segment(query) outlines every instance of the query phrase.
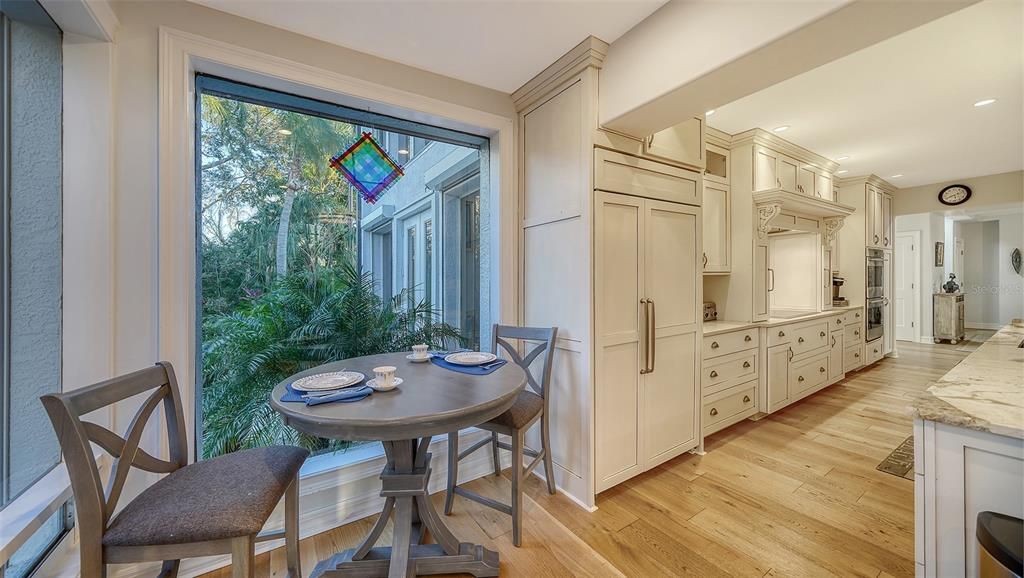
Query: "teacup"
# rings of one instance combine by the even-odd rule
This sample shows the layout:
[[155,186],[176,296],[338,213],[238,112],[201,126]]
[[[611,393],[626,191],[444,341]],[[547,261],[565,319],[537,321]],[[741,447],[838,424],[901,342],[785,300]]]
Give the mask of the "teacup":
[[377,385],[385,388],[389,388],[394,386],[396,367],[392,366],[381,366],[373,369],[375,376]]
[[423,358],[428,357],[428,346],[425,344],[419,344],[412,347],[413,355],[416,358]]

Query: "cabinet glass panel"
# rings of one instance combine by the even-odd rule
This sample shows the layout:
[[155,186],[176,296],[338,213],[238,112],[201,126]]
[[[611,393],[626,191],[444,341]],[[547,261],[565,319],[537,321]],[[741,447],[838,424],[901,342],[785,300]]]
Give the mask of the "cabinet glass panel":
[[727,157],[724,155],[710,149],[706,151],[706,174],[724,179],[728,179],[727,168]]

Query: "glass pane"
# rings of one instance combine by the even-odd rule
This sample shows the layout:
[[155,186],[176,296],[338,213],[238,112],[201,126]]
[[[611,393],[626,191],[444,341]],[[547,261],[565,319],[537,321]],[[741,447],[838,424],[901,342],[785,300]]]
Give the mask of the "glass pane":
[[69,517],[65,506],[60,508],[44,522],[42,526],[16,551],[11,556],[2,574],[3,578],[24,578],[30,576],[38,565],[65,533]]
[[[435,190],[480,174],[480,147],[451,144],[464,136],[421,125],[409,126],[409,134],[444,134],[445,141],[424,139],[422,149],[404,132],[374,126],[398,120],[202,76],[198,78],[201,120],[197,141],[200,169],[197,201],[200,207],[199,250],[202,380],[200,384],[202,456],[209,457],[239,449],[278,443],[298,444],[318,453],[347,448],[350,442],[308,438],[283,425],[266,401],[273,386],[296,372],[335,360],[410,348],[418,342],[438,347],[478,341],[478,325],[491,323],[486,314],[473,310],[474,329],[467,332],[461,319],[464,311],[479,308],[482,272],[476,256],[475,274],[462,272],[461,264],[435,278],[434,251],[445,252],[448,242],[460,255],[461,218],[446,219],[430,200]],[[363,132],[370,132],[404,169],[404,174],[372,204],[364,201],[350,183],[328,163],[332,157],[347,149]],[[416,152],[416,162],[407,165],[402,150]],[[475,252],[487,246],[476,232]],[[477,199],[475,223],[480,223],[480,203]]]
[[2,260],[7,280],[2,289],[2,322],[8,332],[0,356],[3,366],[3,388],[0,412],[4,422],[0,428],[0,463],[3,467],[0,507],[7,504],[59,462],[58,443],[38,396],[60,390],[61,334],[61,158],[62,92],[61,33],[37,3],[24,1],[3,3],[5,68],[1,85],[9,104],[9,124],[3,127],[5,144],[3,173]]

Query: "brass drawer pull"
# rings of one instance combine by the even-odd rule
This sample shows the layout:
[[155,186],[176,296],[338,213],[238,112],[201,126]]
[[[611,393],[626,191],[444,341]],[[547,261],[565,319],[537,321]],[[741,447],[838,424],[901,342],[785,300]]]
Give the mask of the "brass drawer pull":
[[861,316],[862,315],[858,312],[856,313],[855,314],[855,318],[860,318]]
[[745,335],[744,341],[747,342],[748,342],[752,341],[752,337],[748,334],[749,335]]
[[715,416],[718,415],[718,411],[716,408],[712,408],[709,413],[710,413],[711,416]]
[[822,373],[826,372],[826,369],[824,367],[820,367],[819,370],[820,373]]
[[778,337],[784,337],[785,335],[784,331],[781,331],[781,329],[778,333]]
[[855,358],[859,358],[860,356],[860,354],[859,353],[855,353],[854,356]]
[[798,339],[798,343],[803,343],[805,341],[803,337],[799,337]]
[[743,364],[743,368],[748,368],[750,367],[750,363],[749,361],[745,361]]
[[854,331],[854,334],[858,336],[860,335],[860,331],[859,329]]
[[842,324],[843,320],[841,318],[837,318],[836,323],[838,324]]
[[748,403],[751,401],[749,396],[747,395],[746,394],[743,398],[743,403]]
[[804,376],[799,376],[798,379],[799,383],[800,382],[806,381],[805,380]]
[[712,378],[715,378],[719,376],[718,372],[713,370],[710,374],[711,379]]
[[719,348],[719,345],[717,341],[713,341],[710,347],[713,349],[715,349]]
[[821,337],[825,337],[826,335],[827,334],[823,331],[819,333],[820,338]]

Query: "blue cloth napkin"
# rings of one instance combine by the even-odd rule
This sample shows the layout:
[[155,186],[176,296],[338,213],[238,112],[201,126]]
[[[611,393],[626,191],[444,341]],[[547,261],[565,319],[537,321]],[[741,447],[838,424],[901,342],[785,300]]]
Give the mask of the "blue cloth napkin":
[[304,402],[308,406],[334,402],[353,402],[361,400],[373,393],[372,389],[365,385],[344,388],[332,394],[328,395],[314,397],[305,395],[306,392],[301,392],[292,388],[291,384],[286,384],[286,392],[281,399],[282,402]]
[[444,356],[439,354],[434,354],[431,358],[431,363],[439,367],[453,371],[471,375],[488,375],[504,366],[508,362],[505,360],[498,360],[494,361],[489,364],[483,364],[484,367],[478,366],[469,366],[454,364],[448,362],[444,360]]

